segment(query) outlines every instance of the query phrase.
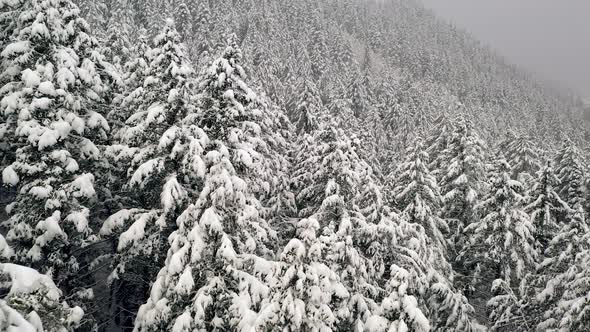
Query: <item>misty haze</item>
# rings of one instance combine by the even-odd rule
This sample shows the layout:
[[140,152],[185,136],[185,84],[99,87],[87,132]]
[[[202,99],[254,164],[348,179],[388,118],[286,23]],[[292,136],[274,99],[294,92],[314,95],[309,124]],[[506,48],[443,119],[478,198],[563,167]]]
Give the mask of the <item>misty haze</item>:
[[590,2],[583,0],[90,0],[0,0],[0,331],[15,332],[260,332],[269,332],[590,331],[590,136]]

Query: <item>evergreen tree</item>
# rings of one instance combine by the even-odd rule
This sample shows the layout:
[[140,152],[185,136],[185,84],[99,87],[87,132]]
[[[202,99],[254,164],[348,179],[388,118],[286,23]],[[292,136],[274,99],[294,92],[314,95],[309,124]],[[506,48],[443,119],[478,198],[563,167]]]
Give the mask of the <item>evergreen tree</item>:
[[174,13],[175,22],[179,32],[183,39],[184,40],[189,40],[190,34],[193,30],[192,25],[192,14],[186,1],[180,0],[177,4],[175,9],[173,13]]
[[41,274],[30,268],[19,265],[7,263],[0,263],[0,290],[2,297],[0,301],[0,330],[5,331],[16,331],[31,332],[44,331],[51,332],[72,331],[78,327],[84,313],[80,307],[69,307],[62,297],[62,293],[56,286],[49,276]]
[[103,52],[109,62],[110,62],[118,68],[121,69],[124,63],[129,60],[132,35],[133,16],[130,4],[128,0],[119,0],[112,2],[110,10],[110,18],[109,18],[106,30],[105,45]]
[[112,125],[114,134],[113,141],[117,142],[121,142],[121,130],[127,120],[134,112],[139,107],[138,103],[142,101],[138,96],[144,92],[143,87],[144,81],[149,74],[150,58],[153,53],[145,28],[138,33],[138,41],[130,50],[130,58],[123,66],[121,81],[123,90],[119,95],[115,97],[112,108],[108,115],[108,120]]
[[[308,50],[310,56],[311,64],[311,72],[315,81],[319,81],[326,71],[326,61],[328,57],[328,49],[324,30],[322,29],[319,14],[317,14],[313,21],[312,28]],[[318,13],[315,10],[314,13]]]
[[208,1],[190,1],[189,6],[195,7],[195,9],[189,8],[190,12],[193,16],[192,26],[194,35],[191,44],[193,44],[196,49],[192,52],[194,56],[198,56],[204,58],[213,51],[211,43],[212,41],[211,30],[212,19]]
[[264,219],[260,217],[258,200],[251,194],[246,181],[238,176],[230,158],[236,153],[218,141],[209,146],[205,155],[206,173],[203,189],[198,198],[178,219],[179,228],[170,237],[171,246],[164,266],[160,271],[152,288],[150,298],[139,310],[136,325],[137,331],[187,331],[195,329],[219,329],[254,328],[254,318],[260,301],[268,295],[268,288],[263,281],[269,270],[270,263],[263,258],[271,256],[274,234]]
[[323,203],[328,182],[332,181],[338,185],[339,193],[348,208],[352,207],[355,201],[360,195],[361,176],[368,166],[358,157],[349,139],[344,141],[342,133],[331,126],[315,131],[312,135],[305,135],[298,144],[300,148],[296,153],[293,164],[297,166],[292,174],[292,184],[296,197],[296,201],[300,217],[304,218],[313,215],[319,210]]
[[500,144],[501,150],[499,151],[511,165],[513,169],[512,171],[515,178],[522,183],[528,186],[530,181],[541,167],[539,163],[539,151],[529,136],[521,135],[512,135],[505,141]]
[[367,323],[367,330],[376,332],[395,331],[410,331],[423,332],[430,331],[431,327],[429,322],[418,306],[417,299],[408,293],[410,275],[407,270],[395,265],[391,266],[392,276],[386,291],[388,295],[381,303],[382,316],[372,316]]
[[348,94],[350,101],[350,106],[353,113],[355,117],[360,118],[366,115],[369,111],[371,106],[370,102],[370,98],[368,90],[370,86],[368,74],[369,76],[368,71],[361,72],[351,73],[350,82],[348,88]]
[[389,176],[389,182],[392,189],[393,200],[409,222],[420,224],[425,230],[435,247],[439,248],[444,253],[446,253],[447,245],[447,240],[444,234],[448,233],[448,226],[445,220],[441,219],[438,214],[440,210],[442,201],[439,188],[435,178],[430,172],[427,166],[429,158],[420,139],[417,139],[412,147],[408,148],[405,161],[400,165],[396,171]]
[[290,119],[300,133],[309,133],[319,128],[320,117],[323,115],[321,111],[322,107],[322,103],[318,96],[319,93],[316,86],[310,81],[304,79],[302,90],[294,104],[294,108],[290,115]]
[[[590,229],[586,223],[584,213],[581,207],[577,206],[575,210],[571,212],[565,225],[551,240],[545,253],[546,257],[537,268],[538,272],[533,281],[534,293],[529,299],[533,315],[538,323],[538,330],[563,329],[575,331],[576,321],[565,318],[570,314],[566,313],[571,308],[574,312],[579,309],[571,307],[573,298],[577,295],[579,291],[588,292],[581,287],[586,279],[584,275],[587,263],[586,258],[590,249],[590,240],[588,236]],[[577,308],[581,308],[580,304],[576,304]]]
[[[18,15],[22,9],[23,2],[19,1],[4,1],[0,3],[0,49],[4,50],[11,43],[11,38],[15,32]],[[14,162],[15,156],[14,152],[18,147],[11,145],[14,141],[14,130],[17,124],[10,121],[15,121],[14,117],[9,117],[2,111],[0,114],[0,170]],[[9,61],[6,61],[5,57],[0,57],[0,86],[4,87],[0,91],[2,96],[6,95],[12,87],[6,83],[12,82],[15,74],[8,71]]]
[[535,227],[534,238],[538,241],[540,254],[544,254],[551,240],[557,233],[561,227],[560,226],[563,222],[561,218],[571,210],[568,204],[562,200],[555,190],[556,190],[559,184],[559,180],[554,172],[549,161],[547,165],[537,172],[537,176],[534,180],[531,191],[528,198],[528,204],[525,211],[530,214],[533,225]]
[[449,157],[444,154],[450,150],[447,150],[455,131],[453,122],[444,114],[442,114],[432,122],[434,126],[431,133],[426,139],[424,144],[426,148],[426,151],[430,157],[428,167],[436,177],[438,182],[442,184],[443,177],[449,164]]
[[197,95],[199,110],[197,115],[200,126],[211,140],[219,140],[236,152],[232,157],[232,161],[241,177],[247,181],[251,190],[263,204],[265,216],[276,212],[275,216],[279,216],[287,210],[294,210],[294,204],[286,173],[289,165],[284,154],[288,147],[286,137],[289,137],[290,125],[284,114],[262,96],[257,95],[245,82],[248,78],[242,64],[242,50],[238,47],[235,35],[229,35],[226,46],[220,57],[209,64],[202,72],[199,87],[202,92]]
[[[511,168],[505,160],[497,160],[491,175],[490,190],[488,194],[477,208],[481,211],[482,218],[472,223],[464,229],[467,242],[457,259],[464,264],[466,269],[474,268],[475,287],[488,286],[478,280],[482,275],[501,280],[510,286],[517,285],[535,265],[537,258],[533,237],[534,227],[531,222],[530,217],[524,210],[523,187],[521,183],[511,178]],[[501,292],[498,296],[504,296]]]
[[[169,236],[170,247],[164,266],[160,271],[153,286],[148,301],[140,308],[136,321],[136,331],[177,331],[227,329],[254,329],[260,322],[255,321],[262,300],[267,297],[269,292],[267,277],[271,275],[273,263],[267,260],[273,256],[277,242],[276,233],[264,218],[266,206],[257,198],[270,191],[266,180],[275,176],[262,153],[266,145],[260,134],[267,131],[268,113],[261,109],[256,95],[244,82],[245,73],[240,64],[241,52],[231,40],[221,57],[212,62],[203,73],[199,86],[202,91],[199,95],[197,117],[200,126],[208,136],[210,142],[204,148],[203,189],[177,220],[178,229]],[[253,176],[262,173],[267,173],[261,179]]]
[[10,218],[2,223],[8,231],[6,237],[15,250],[15,262],[33,267],[43,273],[49,272],[66,297],[76,304],[84,300],[86,310],[93,290],[89,290],[89,251],[81,250],[95,240],[93,233],[95,203],[100,202],[95,184],[104,181],[96,171],[102,157],[97,145],[105,141],[110,128],[103,115],[103,107],[110,99],[110,67],[103,59],[96,40],[87,33],[88,25],[79,15],[79,9],[67,0],[42,1],[32,0],[23,2],[19,10],[14,32],[1,55],[12,82],[3,85],[2,111],[8,122],[16,125],[14,140],[11,145],[18,146],[15,161],[3,170],[3,182],[17,187],[18,194],[7,210]]
[[485,145],[475,131],[472,124],[466,121],[461,121],[456,124],[455,130],[443,153],[448,162],[446,170],[442,172],[441,189],[444,201],[443,214],[451,225],[452,242],[456,253],[461,250],[464,242],[463,229],[477,218],[477,213],[475,208],[485,191]]
[[281,254],[277,274],[278,281],[271,298],[265,308],[265,312],[270,312],[272,318],[268,323],[268,328],[277,328],[284,331],[317,330],[336,331],[337,321],[337,308],[338,302],[349,297],[349,293],[341,282],[338,276],[325,262],[325,252],[328,247],[317,233],[320,231],[320,224],[314,217],[300,220],[297,226],[297,236],[286,245]]
[[579,150],[572,141],[567,141],[562,147],[555,159],[556,174],[560,182],[557,192],[562,199],[568,203],[570,207],[574,207],[578,204],[583,204],[586,196],[586,191],[584,178],[585,178],[584,166],[582,160],[581,154]]
[[[132,313],[138,309],[139,304],[145,301],[149,290],[144,280],[153,280],[163,264],[168,249],[167,238],[177,227],[176,220],[192,201],[197,199],[205,173],[205,164],[202,157],[209,138],[198,126],[195,104],[191,99],[194,83],[193,70],[187,60],[177,32],[170,20],[160,34],[155,38],[154,46],[149,55],[150,60],[144,82],[122,99],[121,109],[130,115],[119,134],[122,145],[112,145],[107,152],[115,164],[121,164],[129,175],[125,181],[123,203],[129,207],[121,210],[106,220],[101,229],[101,236],[112,238],[117,251],[113,261],[114,270],[109,278],[114,281],[112,294],[113,300],[117,305],[117,323],[128,327],[134,320]],[[139,58],[132,65],[142,68],[144,58]],[[130,83],[140,78],[130,74],[127,78]],[[145,261],[145,255],[152,257],[152,261]],[[110,186],[119,186],[114,180]]]
[[101,39],[106,35],[106,31],[108,20],[109,15],[108,4],[106,0],[81,0],[77,2],[82,12],[83,17],[87,19],[91,29],[97,38]]

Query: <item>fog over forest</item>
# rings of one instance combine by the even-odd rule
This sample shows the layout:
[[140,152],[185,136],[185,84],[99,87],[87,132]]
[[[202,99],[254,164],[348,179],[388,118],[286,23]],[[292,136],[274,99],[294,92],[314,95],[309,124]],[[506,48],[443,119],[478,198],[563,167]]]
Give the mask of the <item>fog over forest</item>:
[[487,44],[509,60],[531,71],[538,73],[542,79],[553,81],[558,86],[572,88],[590,100],[590,2],[585,0],[569,0],[565,1],[541,0],[422,0],[425,6],[434,10],[437,15],[472,33],[475,37]]

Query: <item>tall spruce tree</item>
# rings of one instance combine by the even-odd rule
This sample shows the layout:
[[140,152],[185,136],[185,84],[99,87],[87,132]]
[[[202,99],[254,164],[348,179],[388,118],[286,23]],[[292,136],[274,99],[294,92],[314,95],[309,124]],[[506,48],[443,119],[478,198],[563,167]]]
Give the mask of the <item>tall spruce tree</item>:
[[455,126],[455,130],[443,153],[447,159],[447,167],[441,174],[441,190],[444,202],[443,215],[450,224],[450,233],[452,234],[453,252],[458,253],[461,249],[465,240],[463,236],[463,229],[477,218],[477,212],[475,208],[485,191],[485,145],[469,121],[459,121]]
[[[105,221],[100,231],[103,237],[112,238],[116,252],[112,260],[113,271],[110,277],[112,284],[112,303],[116,304],[115,310],[116,322],[121,326],[130,326],[135,318],[133,314],[147,298],[150,284],[145,282],[153,280],[164,262],[168,248],[167,238],[177,227],[176,220],[191,202],[198,198],[205,173],[204,150],[209,141],[206,135],[198,126],[195,103],[191,100],[195,83],[194,71],[188,61],[173,22],[169,21],[162,31],[154,40],[154,47],[148,56],[150,60],[143,83],[123,98],[121,108],[129,117],[117,135],[121,142],[110,147],[107,151],[114,164],[123,166],[127,173],[120,204],[127,207],[117,212]],[[143,58],[139,58],[133,65],[142,66]],[[139,79],[131,74],[127,81]],[[145,255],[152,257],[150,261],[145,261]],[[119,183],[112,181],[111,186],[116,187]]]
[[499,145],[501,149],[498,153],[502,154],[512,167],[513,176],[525,185],[529,186],[532,179],[541,167],[539,160],[539,150],[535,145],[531,138],[525,135],[520,135],[516,134],[509,137]]
[[[7,210],[9,217],[3,224],[8,231],[6,238],[15,250],[15,262],[30,266],[44,273],[50,273],[57,285],[73,304],[82,304],[86,310],[92,303],[89,251],[83,249],[96,239],[93,230],[96,225],[94,206],[100,199],[96,185],[104,180],[96,171],[102,157],[98,145],[106,140],[110,128],[104,117],[104,105],[109,102],[111,77],[107,75],[113,69],[104,60],[96,40],[88,34],[88,24],[80,17],[78,8],[68,0],[56,0],[42,1],[33,0],[22,2],[18,10],[14,31],[2,53],[6,74],[10,75],[11,81],[3,86],[2,112],[9,122],[16,125],[12,145],[18,147],[14,162],[3,170],[3,182],[17,187],[18,194]],[[83,322],[86,329],[92,325],[92,316]]]
[[533,236],[534,227],[531,222],[530,217],[524,210],[525,201],[522,184],[511,177],[511,166],[504,160],[497,160],[491,178],[490,191],[478,207],[481,211],[482,218],[466,227],[465,231],[468,241],[459,256],[460,260],[465,262],[467,267],[478,265],[481,270],[497,279],[502,279],[512,285],[517,284],[530,269],[534,267],[537,257],[534,247]]
[[578,204],[583,204],[586,199],[585,174],[585,170],[580,151],[573,142],[569,141],[562,146],[555,159],[555,164],[556,172],[560,182],[559,186],[557,191],[561,198],[568,203],[570,207],[574,207]]
[[404,162],[400,165],[396,171],[390,175],[388,179],[392,194],[393,201],[402,212],[406,219],[410,222],[419,224],[423,227],[433,244],[445,254],[447,249],[447,240],[444,234],[448,233],[448,226],[446,221],[439,217],[439,212],[441,207],[442,201],[439,188],[435,178],[430,172],[427,166],[429,158],[423,146],[421,139],[417,139],[412,146],[407,149],[407,155]]
[[564,222],[563,217],[568,215],[570,208],[568,204],[560,198],[556,191],[559,184],[559,180],[553,170],[551,163],[549,162],[541,170],[537,172],[537,176],[533,179],[531,192],[527,198],[528,204],[525,209],[530,215],[535,228],[534,233],[534,238],[538,243],[540,256],[544,254],[550,242],[560,229]]
[[[267,277],[271,274],[274,263],[267,260],[274,255],[277,243],[276,233],[265,219],[265,200],[260,200],[269,190],[271,179],[275,176],[263,154],[266,144],[261,135],[266,132],[268,111],[263,110],[256,94],[244,82],[245,72],[240,64],[241,52],[232,38],[220,58],[216,59],[203,71],[199,88],[197,120],[210,140],[204,150],[203,188],[199,194],[177,220],[178,229],[169,236],[170,247],[164,266],[160,271],[153,286],[148,301],[140,308],[136,322],[136,331],[176,331],[228,329],[254,329],[260,322],[256,321],[261,302],[268,294]],[[262,178],[254,176],[266,172]]]

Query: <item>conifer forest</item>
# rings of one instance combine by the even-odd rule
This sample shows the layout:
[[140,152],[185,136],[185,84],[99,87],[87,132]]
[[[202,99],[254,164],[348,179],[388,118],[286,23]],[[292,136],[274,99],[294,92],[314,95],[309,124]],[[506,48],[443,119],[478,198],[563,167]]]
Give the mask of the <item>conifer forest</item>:
[[440,19],[416,0],[0,0],[0,331],[19,332],[111,331],[116,332],[263,332],[590,331],[590,122],[584,119],[584,103],[576,95],[551,88],[503,58],[467,32]]

